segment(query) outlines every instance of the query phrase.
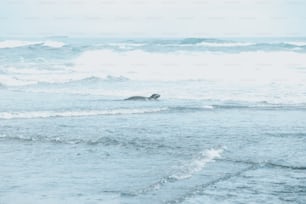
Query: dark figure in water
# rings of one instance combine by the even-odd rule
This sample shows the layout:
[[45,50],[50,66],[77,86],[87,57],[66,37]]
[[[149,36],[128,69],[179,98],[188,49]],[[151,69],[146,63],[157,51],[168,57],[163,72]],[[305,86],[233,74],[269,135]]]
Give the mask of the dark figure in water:
[[149,97],[137,96],[133,96],[126,99],[124,100],[144,100],[142,101],[149,100],[156,100],[161,96],[158,94],[153,94]]

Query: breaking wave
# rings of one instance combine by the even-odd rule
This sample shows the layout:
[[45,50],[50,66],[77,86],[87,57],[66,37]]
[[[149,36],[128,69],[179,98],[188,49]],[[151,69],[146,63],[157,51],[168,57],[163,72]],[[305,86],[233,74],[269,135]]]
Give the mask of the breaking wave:
[[196,157],[189,162],[186,163],[181,166],[178,172],[170,176],[170,178],[176,179],[177,180],[186,179],[191,177],[195,174],[199,172],[205,167],[207,163],[214,162],[216,158],[217,159],[220,158],[224,150],[223,148],[218,148],[220,149],[212,149],[206,150],[202,152]]
[[157,182],[152,184],[147,187],[136,192],[129,194],[134,195],[141,194],[160,189],[162,186],[168,183],[175,182],[181,180],[187,179],[198,173],[203,170],[203,169],[208,163],[215,162],[215,160],[221,158],[221,156],[224,150],[224,148],[211,148],[200,153],[190,161],[187,161],[183,163],[170,175],[162,178]]
[[30,41],[12,40],[5,40],[0,42],[0,49],[11,48],[17,48],[21,47],[34,46],[38,45],[39,46],[43,46],[53,48],[60,48],[64,46],[65,44],[65,43],[57,41]]
[[104,110],[82,111],[65,111],[61,112],[51,111],[43,111],[21,112],[0,112],[0,119],[27,119],[40,118],[61,117],[77,117],[88,116],[109,115],[119,115],[138,114],[153,113],[165,111],[168,109],[166,108],[141,108],[139,109],[124,109]]
[[[179,50],[208,51],[222,51],[243,52],[248,51],[249,48],[251,52],[252,51],[258,51],[263,50],[267,51],[286,50],[294,51],[301,50],[305,50],[306,45],[306,41],[304,39],[288,40],[286,41],[285,39],[274,42],[256,41],[252,41],[245,39],[240,40],[236,39],[231,40],[227,39],[201,38],[187,38],[183,39],[158,39],[136,40],[128,40],[114,41],[94,43],[90,45],[83,47],[73,43],[72,44],[68,43],[75,49],[79,49],[85,51],[81,48],[90,49],[104,49],[127,50],[139,50],[148,51],[152,50],[162,52],[166,51]],[[52,48],[61,48],[68,44],[63,42],[50,39],[46,39],[44,40],[31,41],[27,40],[8,40],[0,41],[0,49],[13,48],[18,48],[36,46],[40,46]]]

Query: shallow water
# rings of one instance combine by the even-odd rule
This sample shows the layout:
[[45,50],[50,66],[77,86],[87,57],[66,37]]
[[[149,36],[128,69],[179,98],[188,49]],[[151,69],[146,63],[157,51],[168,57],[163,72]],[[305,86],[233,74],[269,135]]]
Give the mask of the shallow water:
[[[79,68],[79,64],[90,55],[94,54],[93,59],[103,56],[105,49],[112,58],[114,67],[119,67],[118,60],[132,59],[137,55],[147,57],[147,63],[177,56],[170,49],[170,55],[164,52],[175,46],[167,43],[166,50],[157,50],[158,44],[148,41],[140,48],[132,44],[124,44],[130,49],[137,50],[136,54],[115,43],[116,49],[101,45],[102,52],[92,53],[91,43],[84,40],[67,42],[48,48],[39,44],[30,47],[0,48],[0,52],[7,54],[1,57],[0,84],[0,131],[0,203],[139,203],[306,203],[306,116],[305,71],[305,54],[290,49],[280,55],[289,56],[284,63],[275,64],[276,58],[269,58],[270,66],[254,64],[256,60],[268,60],[252,50],[254,45],[246,45],[237,53],[238,47],[231,44],[215,46],[219,53],[210,58],[210,65],[217,65],[216,59],[225,59],[234,52],[235,59],[246,57],[245,50],[249,46],[248,56],[254,60],[242,75],[227,75],[229,66],[215,67],[220,72],[207,76],[214,67],[208,66],[209,72],[197,72],[197,79],[187,69],[164,75],[160,81],[155,79],[168,72],[161,67],[156,72],[144,71],[138,65],[133,74],[123,68],[108,71],[106,63],[101,68],[96,64],[87,64],[88,72]],[[184,49],[184,56],[178,55],[176,59],[188,65],[189,60],[211,55],[214,50],[203,50],[210,42],[206,42],[204,47],[191,53],[192,45],[183,46],[176,44],[176,49]],[[162,98],[158,101],[127,101],[121,100],[132,95],[149,95],[153,93],[160,93]],[[279,56],[279,50],[286,49],[275,45],[272,50],[262,49],[268,56]],[[11,61],[15,56],[23,57],[24,63]],[[257,70],[258,66],[269,70],[266,75],[262,75],[264,70]],[[45,53],[35,53],[32,49],[44,49]],[[59,52],[67,53],[67,56],[55,57]],[[50,60],[56,63],[48,67],[44,67]],[[125,53],[128,58],[120,58],[119,52]],[[300,60],[294,66],[288,63],[293,60]],[[43,60],[36,60],[39,54],[45,55]],[[238,73],[246,62],[242,62],[236,71]],[[282,73],[269,74],[279,68]],[[66,51],[79,48],[74,54]]]

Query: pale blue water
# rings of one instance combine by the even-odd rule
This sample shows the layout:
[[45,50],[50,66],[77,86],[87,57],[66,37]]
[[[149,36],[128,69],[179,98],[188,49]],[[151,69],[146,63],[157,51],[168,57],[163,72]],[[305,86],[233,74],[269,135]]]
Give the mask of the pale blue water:
[[[24,39],[17,41],[0,40],[0,204],[33,203],[203,203],[306,203],[306,39],[140,39],[134,40],[96,39],[75,39],[59,37],[46,39]],[[160,101],[123,101],[124,98],[134,95],[150,96],[153,92],[161,94]]]

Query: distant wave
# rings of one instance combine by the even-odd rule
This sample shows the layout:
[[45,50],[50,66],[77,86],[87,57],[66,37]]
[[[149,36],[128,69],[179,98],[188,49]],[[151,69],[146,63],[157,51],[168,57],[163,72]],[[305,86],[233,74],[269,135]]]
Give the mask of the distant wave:
[[186,38],[178,41],[180,42],[178,43],[183,44],[197,44],[206,42],[207,43],[223,43],[228,41],[220,39],[212,38]]
[[[306,42],[286,42],[266,43],[261,43],[241,42],[221,42],[223,43],[217,42],[219,43],[211,42],[202,42],[195,45],[196,46],[201,47],[214,48],[214,51],[230,51],[235,52],[266,51],[288,50],[295,51],[300,50],[305,47],[306,47]],[[223,49],[228,48],[225,50]]]
[[[182,40],[174,41],[161,41],[160,45],[167,46],[171,46],[184,47],[191,46],[213,48],[220,48],[219,52],[220,51],[222,51],[222,48],[232,48],[239,52],[239,47],[248,47],[253,48],[250,51],[257,47],[260,51],[260,49],[267,50],[276,49],[282,49],[286,47],[286,46],[293,47],[301,47],[306,46],[306,41],[284,41],[268,42],[264,42],[260,41],[252,42],[245,40],[240,41],[238,40],[226,40],[222,39],[206,38],[187,38]],[[240,50],[241,51],[247,51],[247,48],[246,49]],[[216,50],[214,49],[214,51],[218,51]],[[228,49],[225,51],[229,51]]]
[[0,49],[9,48],[14,48],[30,46],[38,45],[53,48],[60,48],[64,46],[65,44],[65,43],[57,41],[29,41],[11,40],[7,40],[5,41],[1,41],[0,44]]
[[10,72],[10,74],[4,75],[0,75],[0,81],[2,82],[0,86],[9,86],[14,87],[34,85],[36,86],[45,85],[65,85],[72,84],[70,85],[77,84],[89,84],[101,82],[117,82],[126,81],[130,80],[126,77],[120,76],[114,76],[108,75],[104,77],[86,76],[79,75],[76,73],[70,73],[66,71],[42,70],[27,69],[23,70],[17,70],[16,68],[16,72]]
[[237,103],[238,104],[226,104],[226,102],[223,103],[225,104],[215,104],[199,106],[185,106],[169,107],[169,111],[186,112],[201,111],[218,110],[226,109],[230,110],[231,109],[235,110],[236,109],[243,109],[264,110],[281,110],[279,109],[286,110],[306,110],[306,104],[279,104],[263,103],[259,102],[257,103],[253,103],[245,104],[248,103],[244,101],[245,105]]
[[256,45],[256,43],[238,42],[231,42],[217,43],[203,42],[196,45],[200,46],[215,47],[236,47],[249,46]]
[[306,40],[305,42],[301,41],[294,41],[290,42],[285,42],[286,44],[296,46],[306,46]]
[[181,40],[179,44],[188,45],[204,46],[209,47],[229,47],[246,46],[254,45],[257,43],[246,42],[242,42],[229,40],[225,40],[209,38],[187,38],[182,40]]
[[106,81],[128,81],[129,79],[125,77],[121,76],[116,77],[114,76],[109,75],[104,78],[97,77],[93,76],[89,77],[86,77],[82,79],[77,80],[73,80],[65,83],[97,83],[103,81],[101,82]]
[[[133,40],[102,42],[83,45],[73,43],[69,44],[74,51],[78,50],[80,51],[101,49],[120,50],[126,51],[127,50],[138,50],[159,52],[180,50],[205,51],[235,52],[256,51],[268,51],[287,50],[296,51],[295,47],[302,49],[306,47],[306,41],[300,40],[268,42],[262,41],[248,41],[247,39],[241,40],[237,40],[206,38],[187,38],[185,39],[161,39]],[[32,41],[26,40],[8,40],[0,41],[0,49],[9,48],[15,48],[36,46],[40,46],[52,48],[63,48],[67,43],[51,39],[48,40],[43,40]]]
[[225,104],[211,105],[216,109],[247,109],[266,110],[280,110],[278,109],[287,110],[306,110],[306,104],[303,103],[299,104],[289,104],[283,103],[285,104],[280,104],[264,103],[260,102],[258,103],[252,103],[248,105],[247,104],[243,105],[241,104]]
[[212,110],[216,108],[212,105],[205,105],[203,106],[179,106],[169,107],[169,110],[181,112],[179,111],[199,111]]
[[117,42],[119,43],[108,43],[107,45],[111,46],[112,47],[116,47],[120,49],[124,49],[135,48],[141,47],[147,45],[146,43],[140,43],[134,42],[136,43],[128,42],[119,42],[121,43]]
[[0,119],[27,119],[40,118],[61,117],[75,117],[88,116],[109,115],[119,115],[138,114],[153,113],[165,111],[168,109],[166,108],[141,108],[139,109],[123,109],[103,110],[81,111],[61,111],[63,112],[57,111],[40,111],[18,112],[0,112]]

